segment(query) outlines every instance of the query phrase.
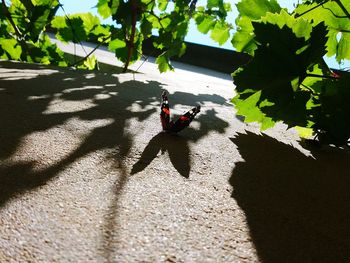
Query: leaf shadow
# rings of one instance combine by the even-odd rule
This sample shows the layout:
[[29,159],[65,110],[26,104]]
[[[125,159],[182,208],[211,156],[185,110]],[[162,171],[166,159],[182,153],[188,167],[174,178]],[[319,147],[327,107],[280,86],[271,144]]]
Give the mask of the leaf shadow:
[[[133,135],[128,132],[127,126],[130,119],[136,119],[141,123],[159,111],[158,103],[161,92],[166,85],[156,81],[121,80],[118,76],[104,73],[79,70],[79,71],[39,65],[0,61],[1,75],[0,84],[0,208],[10,205],[12,201],[28,192],[37,190],[41,186],[45,185],[69,169],[72,165],[90,154],[101,150],[109,153],[120,173],[115,180],[115,186],[113,190],[113,198],[109,199],[108,211],[103,224],[103,237],[101,249],[104,258],[108,261],[112,261],[113,241],[118,238],[117,221],[119,206],[119,199],[123,188],[128,182],[129,173],[125,163],[131,148],[135,146]],[[36,169],[37,163],[41,161],[39,156],[23,155],[21,147],[25,144],[27,138],[33,134],[49,131],[51,129],[65,129],[69,126],[68,132],[76,135],[80,132],[84,133],[75,148],[60,157],[40,170]],[[184,137],[165,138],[157,137],[151,142],[151,153],[165,143],[171,160],[174,166],[184,177],[188,177],[190,169],[188,140],[186,136],[195,136],[192,127],[183,133]],[[229,125],[225,121],[219,118],[214,109],[196,119],[202,129],[199,137],[216,130],[223,130]],[[201,94],[205,99],[188,94],[190,98],[187,103],[195,104],[197,100],[205,102],[212,100],[217,106],[225,100],[217,96]],[[42,140],[33,147],[42,146],[41,151],[48,154],[52,149],[52,154],[59,150],[51,146],[51,141]],[[66,123],[76,120],[86,123],[100,123],[100,125],[91,124],[91,129],[83,130],[87,127],[71,126]],[[64,134],[57,133],[55,141],[65,146]],[[218,125],[210,126],[203,122],[217,120]],[[136,105],[139,110],[133,111],[129,109]],[[186,93],[182,91],[182,96],[186,98]]]
[[233,190],[232,196],[245,213],[249,229],[259,257],[262,262],[350,262],[350,226],[349,222],[350,214],[350,178],[349,167],[350,157],[349,152],[329,148],[325,149],[310,149],[312,156],[307,156],[292,146],[280,142],[266,135],[261,136],[249,132],[245,134],[239,134],[231,140],[237,147],[244,161],[236,163],[230,179]]

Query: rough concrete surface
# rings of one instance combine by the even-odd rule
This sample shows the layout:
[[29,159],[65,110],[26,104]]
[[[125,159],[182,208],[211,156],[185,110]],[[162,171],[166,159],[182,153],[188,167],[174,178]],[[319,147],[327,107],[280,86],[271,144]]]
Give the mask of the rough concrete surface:
[[[115,74],[103,72],[93,72],[1,61],[0,69],[0,262],[350,262],[350,190],[349,153],[329,147],[318,149],[307,149],[299,144],[297,134],[281,124],[261,135],[256,124],[247,125],[237,118],[230,100],[234,95],[233,84],[228,76],[215,72],[179,64],[174,73],[158,74],[155,64],[145,63],[138,73]],[[163,89],[169,91],[172,114],[178,115],[195,105],[201,105],[202,110],[190,127],[177,135],[161,134],[159,115],[160,95]]]

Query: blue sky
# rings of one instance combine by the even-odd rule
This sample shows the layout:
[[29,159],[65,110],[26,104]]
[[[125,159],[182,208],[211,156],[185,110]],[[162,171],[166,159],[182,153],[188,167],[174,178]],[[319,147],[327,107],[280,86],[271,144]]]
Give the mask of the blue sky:
[[[97,11],[95,7],[97,0],[61,0],[60,2],[63,6],[67,14],[87,12],[90,12],[98,16]],[[194,23],[191,23],[188,34],[185,41],[196,43],[217,47],[233,50],[232,44],[228,40],[224,45],[220,46],[215,42],[211,39],[209,35],[205,35],[199,32],[198,31]],[[285,7],[292,11],[294,5],[299,1],[297,0],[278,0],[279,4],[283,7]],[[234,4],[239,1],[226,1],[231,3],[233,11],[229,13],[228,20],[234,25],[234,20],[237,16],[237,11]],[[337,63],[334,58],[325,58],[328,65],[333,68],[347,67],[350,66],[350,63],[347,63],[340,66]],[[205,5],[206,0],[199,0],[197,5]],[[106,23],[112,24],[113,23],[111,19],[102,21]],[[59,8],[58,15],[63,15],[63,10]]]

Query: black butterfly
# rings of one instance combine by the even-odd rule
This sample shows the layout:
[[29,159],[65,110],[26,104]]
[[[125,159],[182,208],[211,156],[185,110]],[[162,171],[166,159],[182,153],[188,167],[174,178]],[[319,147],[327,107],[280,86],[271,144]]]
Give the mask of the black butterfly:
[[180,116],[178,120],[174,121],[170,121],[170,111],[167,93],[164,91],[162,94],[161,112],[160,115],[162,127],[164,131],[177,133],[187,127],[191,123],[194,118],[200,111],[200,106],[197,106],[188,111],[181,116]]

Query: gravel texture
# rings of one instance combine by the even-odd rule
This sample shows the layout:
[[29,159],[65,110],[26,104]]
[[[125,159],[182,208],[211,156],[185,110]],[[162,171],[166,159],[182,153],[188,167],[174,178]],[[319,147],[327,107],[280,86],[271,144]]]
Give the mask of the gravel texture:
[[[308,150],[299,145],[297,133],[280,124],[261,135],[256,124],[246,125],[235,116],[230,100],[234,95],[233,85],[228,75],[179,64],[174,73],[158,74],[155,64],[145,63],[141,73],[114,74],[105,72],[91,72],[1,61],[0,69],[0,262],[350,262],[350,190],[349,153],[329,147]],[[159,116],[160,95],[163,89],[168,91],[172,114],[178,115],[195,105],[201,105],[202,111],[190,127],[177,135],[162,134]]]

